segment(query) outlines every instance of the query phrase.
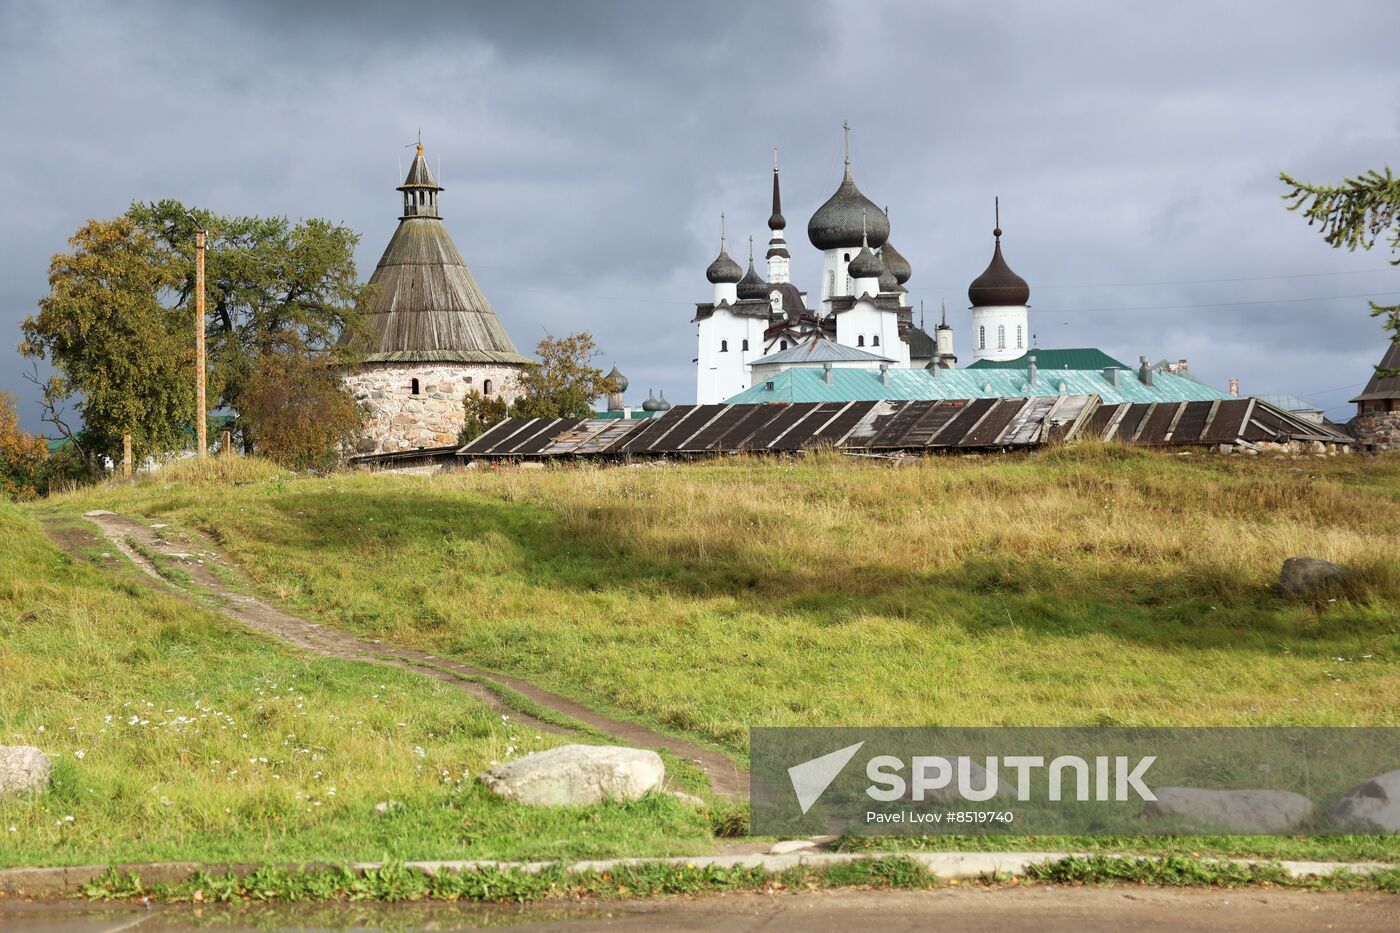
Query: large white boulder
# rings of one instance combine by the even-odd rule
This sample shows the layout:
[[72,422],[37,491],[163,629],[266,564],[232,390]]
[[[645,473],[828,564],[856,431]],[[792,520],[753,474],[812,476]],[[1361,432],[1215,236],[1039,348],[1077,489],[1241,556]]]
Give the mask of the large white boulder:
[[1394,770],[1371,779],[1349,790],[1326,811],[1329,818],[1342,827],[1364,832],[1400,833],[1400,770]]
[[1181,818],[1212,832],[1258,833],[1263,834],[1292,832],[1312,814],[1313,804],[1308,798],[1292,792],[1273,790],[1220,790],[1180,787],[1161,787],[1152,789],[1157,799],[1144,804],[1142,815],[1148,818]]
[[44,789],[48,785],[51,774],[51,762],[47,755],[38,748],[29,746],[0,746],[0,793],[9,793]]
[[587,805],[609,800],[636,799],[651,791],[661,789],[665,778],[664,764],[655,752],[643,749],[575,744],[530,754],[495,766],[479,776],[479,780],[496,796],[526,804],[548,806]]

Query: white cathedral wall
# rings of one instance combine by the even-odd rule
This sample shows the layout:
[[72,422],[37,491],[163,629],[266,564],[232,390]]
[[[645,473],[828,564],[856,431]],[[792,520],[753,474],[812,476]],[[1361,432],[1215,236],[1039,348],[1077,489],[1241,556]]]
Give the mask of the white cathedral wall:
[[[455,443],[464,423],[464,400],[469,391],[484,393],[485,381],[490,380],[493,395],[512,403],[519,393],[518,377],[522,366],[507,364],[399,363],[367,363],[344,377],[346,386],[367,411],[366,423],[355,453],[368,454],[444,446]],[[419,382],[419,394],[412,392],[414,378]]]
[[[997,361],[1016,359],[1026,353],[1030,341],[1027,306],[987,306],[972,308],[972,344],[974,352],[974,360],[987,359]],[[1003,346],[998,337],[999,328],[1004,328],[1005,340]]]
[[697,404],[716,404],[750,387],[749,363],[765,354],[763,336],[766,325],[766,319],[735,315],[726,310],[717,309],[707,318],[699,322],[697,352]]
[[[899,338],[897,313],[881,310],[866,301],[858,301],[850,310],[839,312],[836,316],[836,343],[861,350],[892,359],[896,368],[909,366],[908,345]],[[879,336],[878,344],[873,340]]]

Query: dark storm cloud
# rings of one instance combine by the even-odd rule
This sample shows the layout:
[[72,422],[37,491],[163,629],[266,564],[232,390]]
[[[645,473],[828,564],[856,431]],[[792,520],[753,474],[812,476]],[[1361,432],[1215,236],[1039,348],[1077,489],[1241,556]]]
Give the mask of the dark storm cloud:
[[543,333],[589,329],[642,393],[654,385],[677,402],[694,396],[692,303],[709,299],[703,271],[716,250],[719,211],[727,211],[736,253],[749,233],[765,243],[770,146],[782,146],[785,209],[798,284],[815,291],[819,256],[806,245],[804,222],[840,180],[840,121],[851,120],[856,178],[869,196],[892,209],[894,239],[913,265],[912,295],[934,313],[946,299],[963,358],[971,357],[965,289],[990,258],[991,197],[1001,195],[1007,259],[1032,284],[1032,325],[1044,346],[1097,345],[1121,357],[1190,357],[1194,371],[1219,384],[1236,375],[1251,392],[1287,391],[1313,398],[1338,416],[1381,352],[1381,335],[1358,296],[1400,290],[1385,253],[1337,254],[1280,204],[1279,169],[1326,180],[1386,163],[1400,135],[1400,75],[1391,44],[1400,16],[1390,5],[1247,4],[703,4],[621,3],[96,5],[0,3],[0,198],[0,386],[21,394],[26,422],[38,427],[30,389],[19,377],[18,324],[45,291],[47,259],[85,218],[113,216],[134,199],[173,197],[226,212],[331,217],[363,233],[358,264],[366,277],[393,229],[406,148],[419,128],[444,185],[443,210],[453,235],[516,342],[528,350]]

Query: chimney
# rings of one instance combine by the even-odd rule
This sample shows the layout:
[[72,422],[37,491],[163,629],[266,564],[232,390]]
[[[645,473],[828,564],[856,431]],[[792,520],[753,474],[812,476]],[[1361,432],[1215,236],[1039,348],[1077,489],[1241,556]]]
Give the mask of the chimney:
[[833,384],[833,367],[831,362],[825,362],[823,365],[823,382],[828,385]]
[[1110,366],[1103,369],[1103,377],[1110,385],[1116,388],[1120,386],[1120,370],[1116,367]]
[[1228,394],[1232,397],[1239,397],[1239,380],[1236,378],[1230,378],[1228,381]]
[[1189,367],[1188,360],[1183,358],[1178,360],[1177,367],[1177,372],[1180,374],[1184,374],[1189,372]]
[[1032,386],[1038,385],[1038,369],[1036,361],[1036,357],[1033,353],[1028,356],[1028,383]]
[[1153,385],[1153,373],[1147,356],[1140,356],[1140,365],[1138,378],[1143,384],[1149,387]]
[[880,380],[882,384],[887,387],[890,385],[889,364],[885,363],[879,364]]

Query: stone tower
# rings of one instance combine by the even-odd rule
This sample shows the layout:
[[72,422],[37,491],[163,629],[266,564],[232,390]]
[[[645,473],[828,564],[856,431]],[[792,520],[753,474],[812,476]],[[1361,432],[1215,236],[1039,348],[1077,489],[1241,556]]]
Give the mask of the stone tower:
[[464,421],[464,399],[469,392],[502,397],[508,404],[516,397],[519,373],[533,361],[519,353],[457,250],[439,215],[439,195],[443,190],[430,171],[420,142],[412,165],[402,186],[402,212],[397,228],[370,279],[371,290],[367,305],[361,308],[363,328],[340,339],[360,353],[360,364],[344,378],[357,400],[366,405],[370,416],[356,452],[368,454],[454,445]]

